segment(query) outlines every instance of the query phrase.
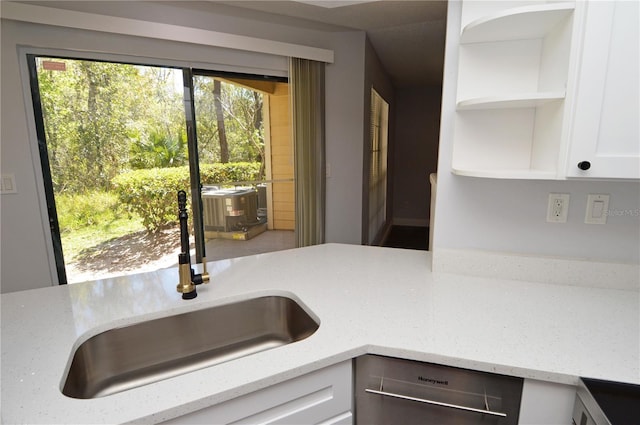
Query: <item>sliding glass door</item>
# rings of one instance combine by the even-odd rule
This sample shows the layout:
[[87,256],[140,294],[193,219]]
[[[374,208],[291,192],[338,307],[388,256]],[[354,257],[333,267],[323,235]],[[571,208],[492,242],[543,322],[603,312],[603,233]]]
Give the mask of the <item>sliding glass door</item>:
[[293,148],[291,140],[288,84],[286,78],[264,77],[234,73],[193,70],[193,91],[201,189],[203,234],[206,242],[207,259],[215,260],[295,247],[294,233],[295,223]]
[[[273,134],[279,123],[272,121],[274,110],[280,120],[288,100],[286,79],[275,79],[174,68],[67,58],[28,55],[32,97],[49,221],[59,283],[72,283],[171,267],[176,264],[180,247],[176,194],[179,189],[189,192],[193,262],[201,262],[206,256],[206,247],[218,240],[247,240],[268,229],[293,230],[295,223],[288,216],[281,200],[290,196],[278,184],[293,185],[293,172],[287,174],[274,160],[274,150],[282,157],[287,157],[272,139],[292,150],[291,143]],[[231,247],[216,246],[214,260],[255,253],[255,249],[235,245]],[[261,247],[259,252],[294,247],[292,243]]]
[[149,208],[162,189],[153,185],[155,171],[171,169],[175,175],[188,164],[185,114],[182,99],[182,72],[178,69],[65,58],[28,56],[32,94],[49,218],[59,283],[70,283],[154,269],[167,253],[172,251],[176,231],[166,223],[175,219],[174,208]]

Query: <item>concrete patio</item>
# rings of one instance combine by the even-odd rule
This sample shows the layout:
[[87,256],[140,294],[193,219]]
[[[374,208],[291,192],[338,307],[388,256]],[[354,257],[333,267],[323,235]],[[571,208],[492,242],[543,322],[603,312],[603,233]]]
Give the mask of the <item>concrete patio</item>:
[[220,238],[207,240],[205,246],[207,261],[213,261],[246,256],[263,253],[288,249],[295,248],[295,240],[294,231],[282,230],[268,230],[248,240],[236,240]]

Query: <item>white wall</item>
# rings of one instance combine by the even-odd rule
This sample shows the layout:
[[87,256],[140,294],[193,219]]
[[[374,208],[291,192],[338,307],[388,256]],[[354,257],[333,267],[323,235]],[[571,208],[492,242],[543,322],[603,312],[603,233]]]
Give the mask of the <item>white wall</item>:
[[[457,52],[456,47],[459,34],[459,2],[450,2],[443,96],[440,149],[438,167],[438,181],[434,249],[470,249],[609,261],[631,263],[640,263],[640,184],[636,182],[592,181],[536,181],[471,178],[456,176],[451,173],[453,118],[455,109],[457,65]],[[606,225],[584,225],[587,193],[606,193],[611,195],[609,209],[620,214],[609,217]],[[568,220],[566,224],[546,223],[547,196],[551,192],[569,193],[571,197]]]
[[[74,50],[80,52],[97,52],[108,55],[125,55],[145,63],[172,64],[171,59],[195,67],[250,72],[261,69],[278,76],[287,68],[287,58],[149,39],[9,21],[3,19],[1,27],[1,122],[1,165],[3,173],[15,173],[18,193],[1,197],[1,292],[49,286],[58,280],[51,266],[48,229],[44,228],[42,217],[46,217],[46,207],[41,205],[42,193],[37,190],[40,167],[39,160],[32,155],[35,139],[27,115],[31,108],[22,91],[25,76],[21,75],[18,62],[18,46]],[[335,50],[335,62],[327,66],[326,76],[327,94],[327,161],[332,165],[332,174],[327,185],[327,211],[326,240],[330,242],[361,243],[361,177],[362,151],[364,36],[362,32],[328,33],[193,11],[152,3],[108,2],[69,2],[64,6],[93,11],[99,10],[115,15],[165,20],[175,24],[193,22],[206,29],[227,30],[233,33]]]
[[429,173],[436,173],[438,154],[441,96],[441,87],[417,87],[415,88],[402,88],[396,92],[397,106],[395,113],[397,123],[395,133],[393,189],[394,193],[393,206],[393,219],[395,224],[404,225],[416,225],[425,226],[429,224],[431,187],[429,181]]

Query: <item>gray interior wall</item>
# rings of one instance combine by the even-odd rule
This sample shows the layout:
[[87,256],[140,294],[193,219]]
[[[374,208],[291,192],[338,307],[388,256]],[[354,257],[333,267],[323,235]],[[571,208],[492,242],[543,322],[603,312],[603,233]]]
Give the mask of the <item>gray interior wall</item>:
[[46,211],[46,205],[41,205],[39,193],[35,178],[36,168],[40,164],[34,164],[29,136],[27,132],[24,98],[15,45],[7,28],[12,24],[2,21],[0,74],[1,92],[1,124],[0,129],[1,169],[3,174],[7,173],[14,174],[17,193],[0,195],[0,274],[0,281],[2,292],[20,289],[31,289],[51,284],[53,271],[50,267],[49,252],[47,248],[50,239],[48,229],[44,227],[42,213]]
[[[462,177],[451,174],[453,123],[455,111],[457,64],[457,45],[459,34],[459,3],[450,1],[443,94],[441,136],[438,170],[437,205],[435,218],[434,251],[443,248],[480,250],[631,263],[640,263],[640,184],[636,181],[547,181],[507,180]],[[590,192],[610,194],[609,210],[613,213],[605,225],[590,225],[584,223],[587,196]],[[566,224],[546,223],[547,195],[552,192],[571,194],[568,219]]]
[[[1,161],[2,173],[15,173],[18,194],[1,195],[1,292],[49,286],[57,282],[50,257],[50,234],[43,224],[46,213],[42,191],[38,187],[40,164],[33,151],[35,140],[29,115],[31,108],[22,91],[25,75],[21,75],[18,60],[18,46],[24,46],[123,55],[133,58],[148,58],[159,64],[170,64],[172,59],[182,65],[229,70],[234,69],[249,72],[258,68],[272,70],[277,76],[286,68],[287,58],[141,38],[9,21],[3,19],[1,27],[1,122]],[[126,5],[121,2],[99,2],[94,5],[72,2],[65,5],[77,8],[96,7],[112,9],[114,14],[126,15],[127,7],[134,7],[132,15],[141,15],[140,7],[148,9],[147,20],[158,17],[188,21],[190,17],[203,25],[216,20],[229,27],[236,33],[335,50],[335,62],[326,67],[327,106],[326,121],[327,160],[332,166],[332,173],[327,185],[327,211],[326,238],[327,242],[361,243],[361,176],[362,152],[364,32],[328,33],[303,29],[214,15],[209,15],[210,21],[201,13],[153,3]],[[167,17],[167,8],[171,8],[172,16]]]
[[441,87],[400,88],[396,93],[397,107],[395,111],[396,125],[395,134],[393,188],[394,195],[393,202],[393,216],[394,224],[405,225],[418,225],[425,226],[429,224],[431,187],[429,181],[429,173],[436,173],[438,154],[441,92]]
[[335,34],[336,42],[334,50],[336,64],[326,65],[326,161],[329,173],[326,182],[326,224],[325,241],[329,242],[359,244],[361,239],[362,214],[361,193],[362,188],[363,124],[365,115],[362,103],[364,80],[363,76],[365,33],[349,33]]

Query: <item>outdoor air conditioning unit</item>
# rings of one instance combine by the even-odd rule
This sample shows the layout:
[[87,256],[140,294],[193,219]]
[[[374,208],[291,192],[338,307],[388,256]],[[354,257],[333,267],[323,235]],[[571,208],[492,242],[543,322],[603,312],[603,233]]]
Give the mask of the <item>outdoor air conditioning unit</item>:
[[220,189],[203,187],[202,191],[203,213],[203,219],[205,231],[218,231],[229,232],[245,230],[249,227],[259,223],[258,214],[258,192],[253,188]]

